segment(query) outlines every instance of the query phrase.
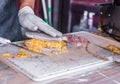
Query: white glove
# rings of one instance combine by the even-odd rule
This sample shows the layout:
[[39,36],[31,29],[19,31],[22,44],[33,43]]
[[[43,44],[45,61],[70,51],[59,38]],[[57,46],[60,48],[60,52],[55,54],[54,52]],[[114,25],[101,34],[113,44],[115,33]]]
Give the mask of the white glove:
[[25,28],[27,28],[32,31],[37,31],[39,28],[39,30],[44,32],[45,33],[54,37],[58,36],[62,36],[62,33],[58,31],[52,27],[50,26],[39,17],[35,15],[33,10],[31,10],[33,9],[28,6],[23,7],[22,9],[20,9],[18,13],[19,21],[22,27],[23,26]]
[[3,44],[11,43],[11,41],[2,37],[0,37],[0,43]]

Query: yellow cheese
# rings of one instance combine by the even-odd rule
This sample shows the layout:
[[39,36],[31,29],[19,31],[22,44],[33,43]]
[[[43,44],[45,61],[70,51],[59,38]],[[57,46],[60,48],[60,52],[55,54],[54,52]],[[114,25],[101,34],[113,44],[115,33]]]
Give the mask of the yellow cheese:
[[42,52],[42,48],[47,48],[51,49],[55,48],[60,49],[60,53],[62,50],[62,52],[66,51],[66,47],[65,49],[66,43],[63,41],[49,41],[43,40],[33,39],[29,39],[31,40],[26,40],[25,42],[27,49],[28,49],[35,52],[40,52],[38,53]]
[[120,54],[120,49],[114,45],[109,45],[105,47],[107,49],[115,53],[116,53]]
[[3,52],[2,55],[3,56],[7,58],[20,58],[24,57],[28,57],[32,56],[28,53],[27,53],[22,49],[20,49],[17,54],[13,55],[12,55],[8,52]]

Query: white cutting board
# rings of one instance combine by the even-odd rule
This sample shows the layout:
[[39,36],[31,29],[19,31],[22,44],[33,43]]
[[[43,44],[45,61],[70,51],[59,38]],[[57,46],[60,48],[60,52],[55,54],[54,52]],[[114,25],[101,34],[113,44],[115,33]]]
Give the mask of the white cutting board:
[[[82,68],[91,66],[93,65],[102,63],[103,64],[106,62],[104,61],[99,59],[89,54],[83,48],[77,49],[78,48],[70,50],[66,53],[65,53],[55,56],[47,56],[40,54],[38,54],[27,51],[26,52],[30,53],[34,57],[26,58],[21,58],[9,59],[5,58],[0,55],[1,60],[2,61],[14,69],[16,69],[23,73],[27,76],[33,80],[38,81],[46,80],[52,78],[67,74],[73,73],[77,71],[80,71]],[[97,36],[93,34],[85,32],[77,32],[79,33],[74,33],[74,34],[83,36],[90,40],[90,41],[99,45],[104,45],[109,42],[113,44],[120,45],[119,43],[111,40],[106,39],[102,37]],[[20,48],[19,48],[15,46],[11,45],[9,46],[4,46],[0,48],[0,54],[3,52],[11,52],[13,54],[17,53]],[[102,54],[107,57],[111,57],[114,55],[111,52],[107,51],[104,50],[95,46],[91,46],[91,48],[100,54]],[[35,58],[34,56],[39,56],[39,58]]]

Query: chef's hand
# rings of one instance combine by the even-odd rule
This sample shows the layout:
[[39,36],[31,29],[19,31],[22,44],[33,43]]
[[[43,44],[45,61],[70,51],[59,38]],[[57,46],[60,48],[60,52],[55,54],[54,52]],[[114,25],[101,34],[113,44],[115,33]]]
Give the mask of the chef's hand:
[[58,36],[62,36],[62,33],[58,31],[52,27],[50,26],[39,17],[34,14],[34,12],[31,7],[27,6],[23,7],[22,9],[20,9],[18,13],[19,21],[22,27],[23,26],[25,28],[26,28],[32,31],[37,31],[39,28],[39,30],[44,32],[45,33],[50,35],[54,37]]
[[5,38],[1,37],[0,38],[0,44],[4,44],[11,43],[11,41]]

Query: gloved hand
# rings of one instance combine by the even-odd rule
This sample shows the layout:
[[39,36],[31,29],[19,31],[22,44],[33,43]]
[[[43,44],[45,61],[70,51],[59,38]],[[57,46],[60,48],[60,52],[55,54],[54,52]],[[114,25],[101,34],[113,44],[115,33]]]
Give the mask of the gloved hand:
[[25,28],[27,28],[32,31],[37,31],[39,28],[39,30],[44,32],[45,33],[54,37],[58,36],[62,36],[62,33],[58,31],[52,27],[50,26],[39,17],[35,15],[33,10],[31,10],[33,9],[28,6],[23,7],[22,9],[20,9],[18,13],[19,21],[22,27],[23,26]]
[[11,43],[11,41],[2,37],[0,37],[0,43],[3,44]]

